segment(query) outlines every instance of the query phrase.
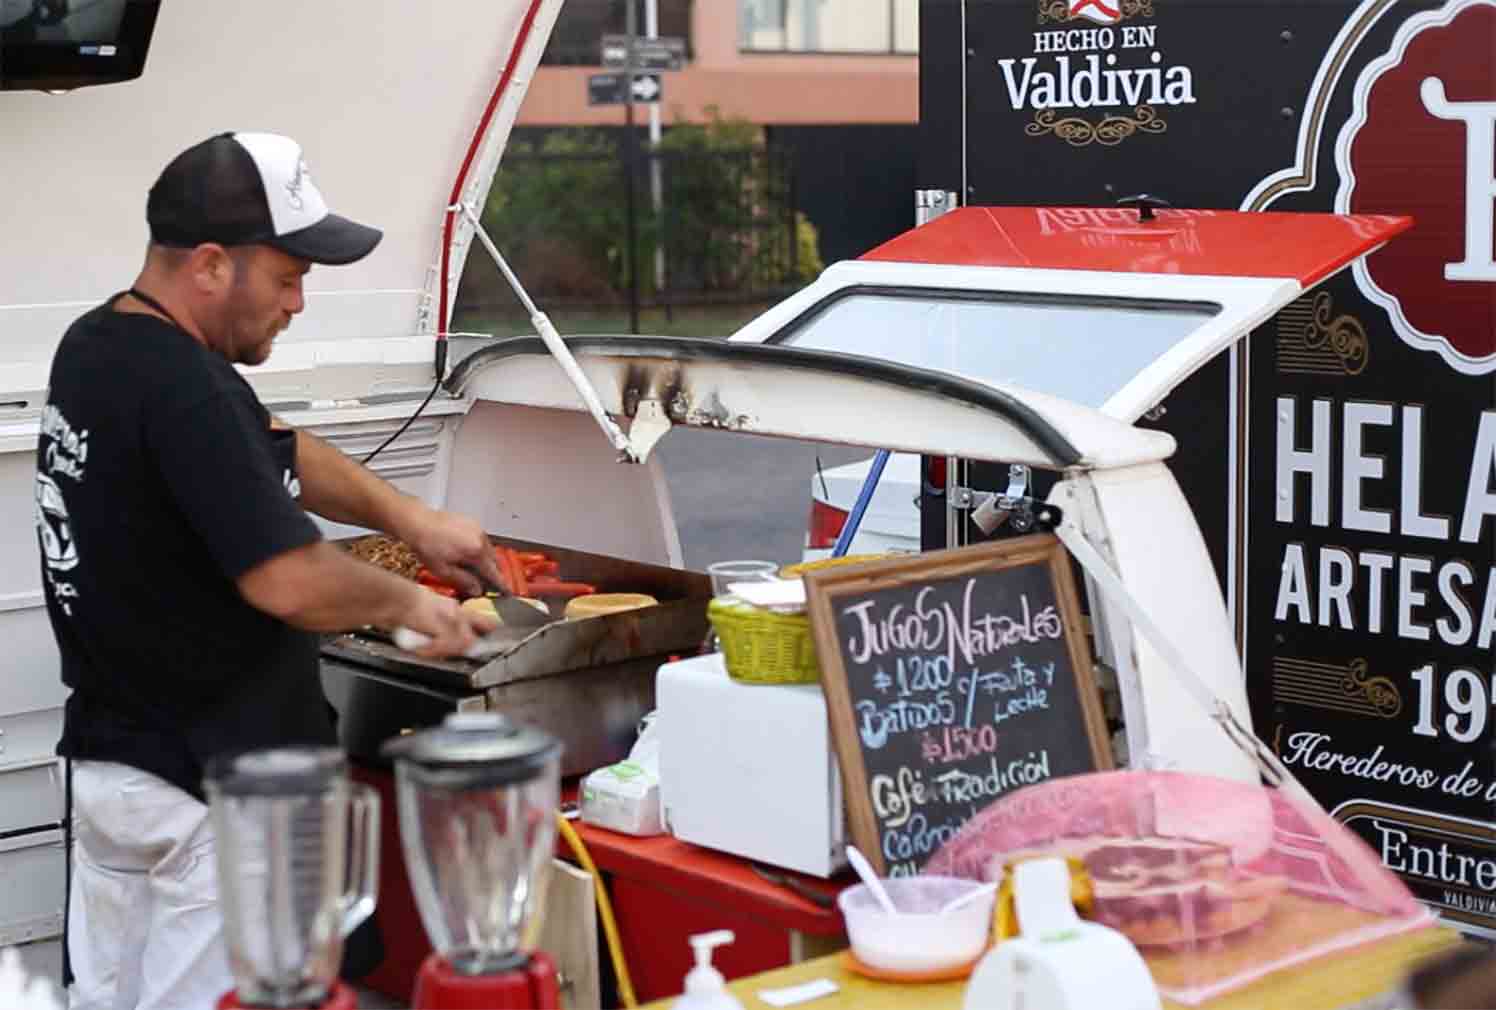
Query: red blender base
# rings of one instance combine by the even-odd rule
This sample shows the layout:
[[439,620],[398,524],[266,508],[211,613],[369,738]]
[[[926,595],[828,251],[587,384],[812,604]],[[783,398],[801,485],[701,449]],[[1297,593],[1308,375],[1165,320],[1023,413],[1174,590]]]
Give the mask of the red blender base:
[[[356,1010],[356,1001],[352,990],[340,982],[335,982],[332,990],[324,1002],[318,1005],[314,1010]],[[216,1004],[217,1010],[245,1010],[245,1005],[238,1002],[236,990],[229,990]]]
[[416,981],[412,1002],[413,1010],[558,1010],[561,1006],[555,963],[546,953],[537,951],[530,954],[526,963],[507,971],[481,975],[461,975],[442,957],[434,952],[423,962]]

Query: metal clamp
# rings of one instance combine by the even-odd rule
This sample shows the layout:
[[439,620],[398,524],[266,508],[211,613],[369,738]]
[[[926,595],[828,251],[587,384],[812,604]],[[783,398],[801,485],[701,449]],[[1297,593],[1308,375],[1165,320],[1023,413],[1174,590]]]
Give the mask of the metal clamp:
[[1023,533],[1032,530],[1035,524],[1034,501],[1028,494],[1031,472],[1027,465],[1013,464],[1009,468],[1009,485],[1003,493],[989,495],[971,514],[972,521],[985,535],[990,536],[1006,522],[1017,532]]

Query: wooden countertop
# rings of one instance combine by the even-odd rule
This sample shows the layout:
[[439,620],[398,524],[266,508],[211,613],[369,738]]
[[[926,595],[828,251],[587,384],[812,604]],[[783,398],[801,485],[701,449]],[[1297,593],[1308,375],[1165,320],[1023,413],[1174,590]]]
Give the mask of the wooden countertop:
[[[1464,943],[1457,930],[1431,926],[1276,972],[1244,988],[1209,1001],[1194,1010],[1342,1010],[1396,988],[1419,961]],[[771,1006],[755,996],[761,990],[783,988],[823,978],[836,982],[839,992],[798,1005],[811,1010],[962,1010],[966,981],[916,985],[879,982],[850,972],[839,955],[831,955],[729,983],[728,989],[750,1010],[767,1010]],[[673,998],[646,1005],[645,1010],[669,1010]],[[1165,999],[1166,1010],[1192,1010]]]

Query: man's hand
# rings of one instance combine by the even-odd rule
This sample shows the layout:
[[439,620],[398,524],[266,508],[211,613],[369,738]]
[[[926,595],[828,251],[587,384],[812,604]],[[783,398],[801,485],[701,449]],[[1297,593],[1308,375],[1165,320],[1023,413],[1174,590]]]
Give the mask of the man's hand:
[[486,588],[466,569],[470,568],[479,572],[493,584],[505,585],[491,543],[480,525],[471,519],[458,514],[431,509],[423,505],[413,510],[398,533],[437,578],[461,590],[467,596],[482,596]]
[[401,620],[401,624],[430,638],[430,642],[416,651],[420,655],[432,658],[461,657],[478,637],[496,628],[499,624],[491,618],[463,609],[453,600],[420,587],[411,587],[419,590],[412,598],[412,607]]
[[368,624],[390,630],[404,626],[432,639],[418,653],[433,658],[463,655],[478,636],[496,628],[496,620],[464,610],[454,601],[353,557],[323,540],[282,553],[249,570],[235,581],[241,593],[253,607],[296,627],[311,631],[342,631]]
[[333,521],[382,530],[409,545],[438,579],[471,595],[482,595],[483,587],[462,566],[471,566],[496,583],[503,584],[491,547],[479,524],[465,517],[432,509],[419,499],[402,492],[338,450],[310,433],[297,431],[297,462],[302,486],[301,503],[307,509]]

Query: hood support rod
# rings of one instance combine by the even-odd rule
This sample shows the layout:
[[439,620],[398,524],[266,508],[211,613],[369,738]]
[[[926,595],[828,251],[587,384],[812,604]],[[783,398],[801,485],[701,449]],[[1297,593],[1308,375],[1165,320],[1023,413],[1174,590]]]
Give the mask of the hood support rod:
[[468,204],[456,206],[472,225],[481,244],[495,263],[528,314],[532,325],[577,392],[582,402],[618,453],[618,462],[641,463],[644,457],[607,413],[594,388],[546,314],[537,307],[484,228],[480,220]]
[[1053,531],[1107,598],[1123,612],[1131,623],[1153,647],[1162,661],[1162,666],[1208,718],[1216,722],[1236,746],[1252,760],[1261,775],[1277,786],[1293,792],[1315,804],[1304,788],[1264,742],[1238,720],[1227,703],[1214,694],[1193,671],[1189,663],[1170,638],[1154,621],[1127,589],[1122,579],[1073,521],[1067,517]]
[[1266,743],[1238,720],[1225,701],[1217,697],[1198,676],[1167,634],[1162,630],[1126,587],[1122,579],[1071,518],[1066,518],[1052,531],[1112,603],[1116,604],[1162,659],[1162,666],[1209,718],[1216,722],[1229,739],[1254,762],[1260,775],[1317,828],[1319,822],[1331,822],[1320,836],[1329,850],[1358,878],[1383,872],[1380,860],[1364,847],[1355,845],[1323,808]]

